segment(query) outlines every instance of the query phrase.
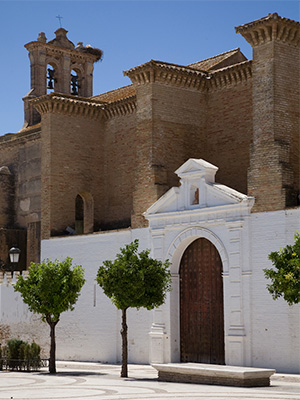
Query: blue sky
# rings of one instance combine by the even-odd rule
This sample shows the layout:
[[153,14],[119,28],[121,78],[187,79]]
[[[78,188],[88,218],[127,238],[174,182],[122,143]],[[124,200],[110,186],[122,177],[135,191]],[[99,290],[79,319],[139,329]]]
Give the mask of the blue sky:
[[1,53],[0,74],[1,79],[0,112],[0,135],[20,130],[23,124],[23,98],[30,91],[30,70],[29,59],[24,44],[37,39],[39,32],[45,32],[48,40],[54,39],[56,30],[60,25],[56,16],[62,16],[61,24],[68,32],[68,38],[76,45],[79,41],[102,49],[104,53],[103,61],[96,64],[94,71],[94,95],[130,84],[129,78],[123,76],[123,71],[153,59],[184,65],[204,59],[234,48],[240,47],[247,58],[252,58],[251,46],[239,35],[235,33],[234,27],[263,17],[270,13],[276,12],[281,16],[300,21],[300,5],[299,0],[268,1],[244,0],[229,1],[225,0],[216,1],[188,0],[182,1],[170,0],[158,1],[150,0],[122,1],[106,0],[83,1],[28,1],[0,0],[0,38]]

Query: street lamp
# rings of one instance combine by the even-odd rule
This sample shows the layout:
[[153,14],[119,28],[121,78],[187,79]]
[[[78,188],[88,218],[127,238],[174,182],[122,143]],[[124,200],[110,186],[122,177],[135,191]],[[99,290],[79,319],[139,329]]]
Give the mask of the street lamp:
[[19,248],[15,247],[12,247],[9,251],[9,255],[11,264],[14,266],[16,266],[17,265],[19,261],[19,257],[21,252]]

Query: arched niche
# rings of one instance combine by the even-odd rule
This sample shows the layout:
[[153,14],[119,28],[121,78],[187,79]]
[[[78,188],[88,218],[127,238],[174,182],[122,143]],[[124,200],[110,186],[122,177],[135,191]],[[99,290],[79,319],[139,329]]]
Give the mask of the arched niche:
[[75,201],[75,230],[76,234],[84,234],[93,232],[94,224],[94,202],[93,198],[91,194],[87,192],[81,192],[76,195]]

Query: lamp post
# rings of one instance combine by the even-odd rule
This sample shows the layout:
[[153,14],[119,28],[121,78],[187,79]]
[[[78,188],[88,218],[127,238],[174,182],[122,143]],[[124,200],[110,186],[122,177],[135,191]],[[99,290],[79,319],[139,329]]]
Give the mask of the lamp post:
[[9,253],[10,261],[14,268],[15,267],[16,267],[19,261],[19,257],[21,252],[19,248],[13,246],[9,251]]

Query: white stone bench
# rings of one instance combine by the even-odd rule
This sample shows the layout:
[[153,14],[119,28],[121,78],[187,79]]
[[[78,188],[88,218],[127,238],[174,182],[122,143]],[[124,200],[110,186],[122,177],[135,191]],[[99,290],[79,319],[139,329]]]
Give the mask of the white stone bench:
[[158,372],[158,379],[162,381],[176,382],[195,383],[210,384],[232,386],[253,387],[270,386],[270,376],[277,372],[273,369],[254,368],[222,365],[193,363],[183,363],[171,364],[151,364]]

